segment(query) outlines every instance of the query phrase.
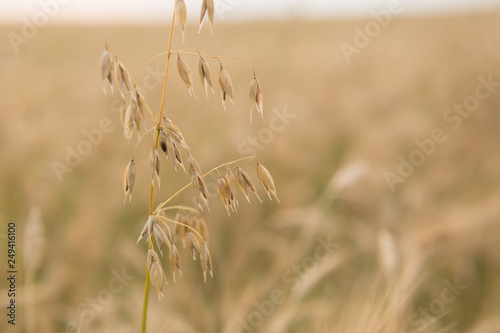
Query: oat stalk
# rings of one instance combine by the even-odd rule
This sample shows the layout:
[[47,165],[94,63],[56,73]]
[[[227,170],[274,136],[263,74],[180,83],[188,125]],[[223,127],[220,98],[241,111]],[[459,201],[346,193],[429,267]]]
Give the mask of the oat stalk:
[[[158,129],[156,133],[154,147],[157,151],[159,142],[160,130],[160,126],[163,115],[164,101],[165,103],[166,87],[170,62],[170,53],[175,20],[175,12],[173,13],[169,36],[167,54],[167,59],[164,79],[162,91],[162,96],[161,100],[159,116],[157,122]],[[144,333],[146,332],[147,313],[148,308],[149,294],[150,276],[149,267],[147,264],[146,273],[146,282],[145,286],[143,308],[141,328],[141,332]],[[150,189],[149,208],[149,215],[152,215],[153,210],[154,190],[154,186],[152,181]],[[153,248],[152,239],[151,237],[148,242],[148,251]]]

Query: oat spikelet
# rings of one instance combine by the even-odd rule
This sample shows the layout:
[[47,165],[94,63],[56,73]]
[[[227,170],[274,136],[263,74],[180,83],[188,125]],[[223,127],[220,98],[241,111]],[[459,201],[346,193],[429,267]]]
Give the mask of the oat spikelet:
[[137,104],[135,100],[132,97],[129,105],[126,110],[124,120],[124,135],[127,140],[130,140],[132,136],[133,131],[135,127],[136,122]]
[[250,200],[248,194],[248,189],[249,189],[257,196],[258,200],[262,203],[262,202],[250,177],[245,171],[238,166],[237,167],[237,177],[238,183],[241,189],[241,190],[249,203],[250,203]]
[[148,236],[146,240],[148,241],[150,239],[153,229],[154,224],[155,226],[155,222],[156,216],[154,215],[149,215],[148,219],[143,228],[140,235],[139,236],[137,241],[136,244],[147,234],[147,236]]
[[160,186],[160,165],[159,156],[157,150],[153,147],[150,154],[150,162],[151,178],[152,184],[154,184],[154,180],[156,177],[158,184],[159,188]]
[[196,161],[191,155],[189,151],[187,151],[189,171],[191,179],[192,186],[197,203],[201,210],[203,210],[202,203],[209,211],[208,203],[206,187],[200,167]]
[[167,134],[163,128],[160,130],[159,139],[159,143],[161,148],[165,154],[168,159],[168,151],[169,153],[168,146],[168,142],[169,138]]
[[157,254],[153,249],[149,249],[148,254],[148,261],[149,273],[151,282],[158,294],[159,300],[164,296],[162,292],[163,286],[163,282],[167,283],[166,277],[162,266],[159,258]]
[[256,109],[259,114],[260,114],[262,119],[264,119],[263,116],[263,102],[262,91],[259,83],[256,77],[254,77],[250,85],[249,95],[250,111],[250,123],[252,123],[252,113],[254,108]]
[[214,0],[203,0],[200,17],[199,34],[201,31],[202,25],[205,14],[207,14],[207,15],[210,25],[212,37],[213,35],[213,28],[214,8]]
[[165,117],[163,117],[163,123],[166,129],[172,137],[184,147],[184,148],[189,149],[179,128],[173,121]]
[[170,141],[170,145],[171,149],[173,152],[173,159],[174,169],[177,170],[176,167],[176,165],[180,165],[184,172],[187,173],[182,160],[181,155],[181,154],[176,143],[171,138]]
[[237,183],[236,179],[234,175],[228,167],[227,169],[225,179],[227,188],[230,195],[230,204],[232,208],[233,212],[236,212],[239,207],[239,203],[237,199]]
[[130,79],[130,75],[123,64],[119,61],[116,62],[115,69],[117,78],[117,82],[121,83],[120,84],[121,95],[124,100],[125,98],[125,94],[131,91],[132,84]]
[[183,42],[184,42],[185,31],[186,27],[187,19],[187,10],[186,5],[184,0],[175,0],[175,14],[176,18],[181,30]]
[[111,93],[113,93],[113,74],[114,76],[113,70],[114,66],[112,57],[109,51],[106,49],[103,53],[101,57],[100,64],[101,62],[101,70],[103,82],[103,88],[104,94],[107,94],[106,89],[106,81],[108,81],[110,86]]
[[202,56],[200,56],[199,67],[199,73],[202,85],[207,98],[208,100],[208,86],[210,86],[213,95],[214,91],[212,81],[212,79],[211,70],[207,60]]
[[225,179],[220,176],[218,178],[218,192],[222,202],[229,216],[230,216],[229,208],[230,206],[230,196],[229,189],[226,183]]
[[174,284],[176,281],[176,273],[179,272],[179,275],[182,276],[181,265],[179,253],[174,243],[172,245],[169,252],[169,259],[171,270],[173,276]]
[[204,282],[206,282],[206,277],[207,269],[211,276],[213,279],[213,275],[211,257],[206,243],[203,243],[202,248],[201,246],[200,261],[204,277]]
[[179,54],[177,60],[177,66],[178,72],[181,78],[186,85],[191,96],[194,96],[197,100],[197,97],[194,91],[192,83],[192,78],[190,70],[187,64],[182,59]]
[[140,111],[139,113],[138,110],[137,112],[138,108],[135,113],[135,119],[134,119],[136,131],[137,131],[138,141],[140,138],[143,130],[146,131],[145,124],[143,121],[143,116]]
[[125,195],[124,204],[126,201],[127,197],[129,197],[129,202],[131,201],[132,193],[134,186],[135,181],[136,169],[134,159],[132,159],[128,164],[125,170],[123,178],[123,183]]
[[185,235],[188,241],[193,259],[194,260],[196,260],[196,255],[198,254],[199,256],[201,252],[200,247],[198,241],[194,235],[189,230]]
[[153,228],[155,241],[159,250],[160,250],[161,255],[163,255],[162,249],[162,245],[165,244],[169,250],[171,249],[172,245],[165,232],[157,223],[153,224]]
[[208,240],[208,228],[206,222],[201,216],[198,212],[197,214],[191,214],[191,218],[189,220],[190,225],[201,235],[203,241],[207,242]]
[[270,200],[272,200],[271,195],[272,193],[278,202],[279,202],[276,191],[273,179],[271,175],[267,169],[261,164],[257,161],[257,174],[261,183],[268,195]]
[[233,86],[231,78],[228,73],[222,66],[222,64],[220,65],[219,80],[219,85],[223,106],[225,110],[226,108],[225,104],[226,98],[229,98],[234,108],[235,108],[235,106],[233,98]]

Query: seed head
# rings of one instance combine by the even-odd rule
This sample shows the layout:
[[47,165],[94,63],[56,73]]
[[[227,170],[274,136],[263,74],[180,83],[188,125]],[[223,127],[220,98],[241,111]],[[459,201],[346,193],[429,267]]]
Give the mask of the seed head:
[[184,147],[184,148],[189,149],[180,130],[176,124],[171,120],[165,117],[163,117],[163,123],[166,129],[171,136],[180,144]]
[[225,110],[226,109],[225,104],[225,102],[227,96],[230,100],[234,108],[235,108],[235,106],[233,98],[233,86],[231,78],[228,73],[225,69],[224,70],[221,63],[220,67],[219,80],[219,85],[223,106]]
[[202,85],[204,89],[207,98],[208,100],[208,86],[210,86],[213,95],[214,92],[212,82],[212,77],[210,67],[207,60],[202,56],[200,56],[199,67],[199,73]]
[[279,202],[276,191],[273,179],[271,175],[267,169],[261,164],[257,161],[257,174],[261,183],[268,195],[270,199],[271,200],[272,200],[271,196],[271,192],[278,202]]
[[227,169],[225,179],[226,184],[228,191],[230,195],[230,204],[232,208],[232,209],[235,213],[239,207],[239,203],[237,199],[237,183],[236,179],[234,175],[228,167]]
[[177,62],[177,66],[178,72],[181,78],[186,85],[188,89],[190,95],[195,97],[197,100],[197,97],[194,91],[192,84],[192,78],[190,70],[187,64],[181,59],[180,55],[178,55]]
[[259,196],[254,185],[253,184],[249,175],[242,169],[238,166],[237,167],[237,177],[238,183],[242,191],[249,203],[250,203],[250,200],[248,194],[248,189],[250,189],[257,197],[262,204],[262,201]]
[[172,245],[165,232],[164,231],[158,224],[154,223],[153,226],[154,236],[156,244],[160,251],[161,255],[163,255],[162,250],[162,244],[166,244],[168,249],[171,249]]
[[148,254],[148,263],[149,271],[151,282],[158,294],[159,300],[164,296],[162,292],[163,286],[163,282],[167,283],[164,271],[161,265],[160,259],[157,254],[153,249],[149,249]]
[[182,34],[183,41],[184,43],[184,38],[186,25],[187,21],[187,9],[184,0],[175,0],[175,14],[176,18],[181,30]]
[[123,178],[123,182],[125,195],[124,204],[127,198],[128,197],[129,197],[129,201],[131,201],[132,192],[134,187],[136,171],[135,164],[134,160],[132,159],[128,164],[125,170]]
[[186,238],[188,241],[193,259],[194,260],[196,260],[196,256],[197,254],[200,255],[200,247],[198,241],[192,232],[188,231],[186,234]]
[[255,107],[257,111],[260,115],[263,120],[263,104],[262,91],[259,83],[256,77],[255,76],[250,85],[249,95],[250,109],[250,123],[252,123],[252,112]]
[[154,180],[156,177],[158,184],[159,187],[160,185],[160,165],[159,156],[157,150],[153,147],[150,154],[150,162],[151,178],[152,184],[154,184]]
[[109,82],[111,93],[113,93],[113,74],[114,76],[113,70],[114,66],[112,57],[109,51],[106,49],[103,53],[101,57],[100,64],[101,62],[101,70],[103,82],[103,88],[104,94],[107,94],[105,86],[107,81]]
[[163,128],[160,130],[159,139],[159,143],[162,150],[163,150],[167,157],[168,157],[168,141],[169,139],[167,134]]
[[131,97],[130,103],[126,110],[125,114],[124,123],[124,135],[127,140],[131,140],[132,133],[135,127],[136,121],[137,107],[137,103],[135,99]]
[[218,178],[218,192],[222,202],[229,216],[230,214],[229,210],[230,204],[230,196],[229,189],[226,183],[225,179],[220,176]]
[[208,203],[206,187],[200,167],[196,161],[191,155],[189,151],[187,151],[189,171],[192,185],[196,201],[201,210],[203,210],[202,203],[209,211]]
[[131,81],[130,75],[123,64],[119,61],[117,61],[115,67],[115,71],[117,76],[117,80],[120,84],[121,95],[124,100],[125,100],[125,94],[131,91],[132,86],[133,84]]
[[200,261],[204,277],[204,282],[206,282],[206,276],[207,270],[209,271],[212,278],[213,278],[213,275],[211,257],[208,248],[207,244],[204,242],[201,248],[200,259]]
[[214,0],[203,0],[201,11],[200,20],[199,32],[201,31],[203,20],[206,13],[207,15],[211,29],[211,33],[213,36],[213,28],[214,8]]
[[179,253],[174,243],[172,245],[169,252],[169,260],[174,282],[176,282],[176,273],[179,272],[179,275],[182,276],[181,265]]
[[180,152],[177,145],[174,140],[170,139],[170,144],[171,150],[173,153],[173,160],[174,168],[176,171],[176,165],[180,165],[184,172],[186,173],[186,170],[183,163]]
[[153,227],[155,224],[156,216],[154,215],[149,215],[148,219],[143,228],[140,234],[136,243],[140,243],[138,242],[147,234],[147,240],[148,242],[150,238],[153,231]]

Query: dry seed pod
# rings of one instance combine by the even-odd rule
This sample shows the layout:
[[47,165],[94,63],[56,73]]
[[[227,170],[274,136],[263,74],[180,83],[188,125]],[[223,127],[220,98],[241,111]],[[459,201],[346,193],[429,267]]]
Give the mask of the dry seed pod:
[[158,184],[159,188],[160,186],[160,165],[159,156],[157,150],[153,147],[150,154],[150,164],[151,176],[152,184],[154,184],[154,180],[156,177]]
[[262,201],[259,196],[254,185],[253,184],[249,175],[242,169],[238,166],[237,167],[237,177],[238,183],[242,191],[249,203],[250,203],[250,200],[248,194],[248,189],[250,189],[257,197],[262,204]]
[[158,294],[159,300],[164,296],[162,292],[163,282],[167,283],[166,277],[159,258],[157,254],[153,249],[149,249],[148,254],[148,263],[149,271],[151,282]]
[[208,204],[208,197],[205,183],[202,176],[197,176],[195,182],[199,183],[198,184],[197,186],[198,192],[196,195],[196,200],[198,205],[203,212],[202,202],[205,207],[206,207],[209,212],[210,210]]
[[262,91],[259,83],[256,77],[255,76],[250,85],[249,95],[250,111],[250,123],[252,123],[252,112],[255,107],[257,111],[260,115],[263,120],[263,104]]
[[201,31],[203,20],[206,13],[207,15],[211,29],[211,33],[213,36],[213,28],[214,8],[214,0],[203,0],[200,17],[200,21],[199,32]]
[[192,222],[191,223],[201,236],[204,242],[208,242],[208,228],[206,222],[201,216],[200,214],[192,214],[191,217]]
[[222,202],[229,216],[230,216],[229,208],[230,204],[230,194],[225,180],[220,175],[218,178],[218,192]]
[[279,203],[273,179],[271,175],[267,169],[261,164],[257,161],[257,174],[261,183],[268,195],[270,199],[271,200],[272,200],[271,196],[271,192]]
[[201,169],[198,164],[196,160],[192,156],[190,152],[188,150],[187,154],[188,158],[188,162],[190,173],[192,177],[195,175],[202,175]]
[[163,255],[162,250],[162,244],[166,244],[168,249],[171,249],[172,245],[172,244],[164,231],[159,225],[155,223],[153,226],[154,235],[155,241],[159,250],[160,250],[161,255]]
[[153,227],[155,223],[155,215],[149,215],[148,219],[143,228],[140,235],[139,236],[137,241],[136,244],[147,234],[148,235],[147,240],[149,240],[152,233]]
[[[138,137],[138,141],[140,139],[142,132],[142,131],[146,131],[145,123],[143,123],[143,116],[141,113],[141,112],[136,111],[135,116],[135,125]],[[138,111],[138,108],[137,109]]]
[[187,21],[187,9],[184,0],[175,0],[175,14],[176,18],[181,30],[182,34],[183,41],[184,43],[184,38],[186,25]]
[[180,130],[176,124],[172,121],[169,119],[165,117],[163,117],[163,123],[165,127],[175,140],[181,144],[184,148],[188,149],[188,147]]
[[123,178],[123,182],[125,195],[124,204],[126,201],[127,197],[129,197],[129,203],[131,200],[132,192],[134,187],[136,171],[135,164],[134,160],[132,159],[128,164],[125,170]]
[[213,95],[214,92],[212,82],[212,77],[210,67],[207,60],[202,56],[200,56],[199,67],[199,73],[202,85],[204,89],[207,98],[208,100],[208,86],[210,86]]
[[130,81],[130,75],[123,64],[119,61],[117,61],[116,65],[116,69],[115,69],[117,77],[117,82],[121,83],[120,84],[121,95],[124,100],[125,98],[125,94],[131,91],[132,84]]
[[143,118],[145,113],[146,107],[147,109],[146,103],[144,98],[138,89],[136,87],[135,92],[135,97],[137,104],[138,110],[141,114]]
[[100,60],[101,64],[101,70],[103,82],[103,88],[104,94],[107,94],[105,86],[107,80],[109,82],[111,93],[113,93],[113,60],[111,55],[109,51],[106,49],[103,53]]
[[239,207],[239,204],[237,198],[237,183],[236,179],[234,175],[228,167],[227,169],[225,178],[226,184],[226,185],[230,194],[230,203],[232,208],[235,213]]
[[178,222],[179,222],[175,227],[175,240],[179,240],[179,238],[182,242],[184,247],[185,247],[185,235],[187,231],[187,229],[185,225],[185,216],[179,212],[175,216],[174,220]]
[[176,273],[179,272],[179,275],[182,276],[180,258],[179,253],[174,243],[172,245],[169,252],[169,260],[172,273],[173,277],[174,283],[176,282]]
[[173,153],[173,160],[174,168],[176,171],[176,166],[177,164],[180,165],[184,172],[187,173],[182,160],[180,152],[176,143],[171,139],[170,138],[170,142]]
[[213,278],[213,274],[212,267],[211,257],[206,243],[203,243],[202,248],[201,246],[200,261],[204,277],[204,282],[206,282],[206,276],[207,270],[209,271],[212,278]]
[[159,143],[161,148],[164,152],[166,155],[167,158],[168,156],[168,147],[167,143],[169,138],[168,137],[167,133],[162,129],[160,130],[159,139]]
[[225,69],[224,70],[221,63],[220,67],[219,80],[219,85],[223,106],[225,110],[226,109],[225,104],[225,102],[227,96],[230,100],[234,108],[235,108],[235,106],[233,98],[233,88],[232,81],[228,73]]
[[125,111],[124,126],[124,135],[127,140],[130,140],[132,135],[133,130],[135,126],[136,117],[137,109],[137,105],[132,98],[130,105],[127,108],[126,113]]
[[194,96],[197,100],[197,97],[194,91],[192,84],[192,78],[191,73],[188,66],[182,59],[178,53],[177,64],[177,66],[178,72],[181,78],[186,85],[191,96]]
[[189,230],[185,235],[187,239],[188,240],[192,255],[194,261],[195,259],[196,261],[196,254],[200,255],[200,248],[198,242],[198,241],[194,235]]

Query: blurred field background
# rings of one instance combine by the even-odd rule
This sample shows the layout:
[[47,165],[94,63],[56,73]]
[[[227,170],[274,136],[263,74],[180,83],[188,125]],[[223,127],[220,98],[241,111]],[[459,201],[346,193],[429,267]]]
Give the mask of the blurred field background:
[[[276,110],[295,116],[258,149],[258,158],[273,174],[281,203],[246,204],[240,194],[241,211],[228,218],[212,185],[211,212],[204,215],[209,227],[214,276],[204,284],[199,263],[191,260],[187,250],[182,250],[183,277],[174,284],[168,269],[164,301],[158,302],[152,289],[148,326],[149,332],[492,332],[500,332],[500,185],[499,125],[500,91],[494,91],[455,131],[442,119],[445,111],[474,93],[479,76],[500,80],[500,12],[479,15],[396,19],[348,63],[339,49],[341,42],[353,43],[354,27],[364,27],[366,21],[293,21],[215,26],[215,38],[205,28],[199,36],[194,25],[189,25],[184,45],[176,28],[172,48],[195,47],[207,54],[239,56],[255,67],[264,93],[266,124],[256,118],[250,127],[248,120],[248,88],[253,73],[245,64],[229,60],[223,62],[234,81],[237,111],[222,108],[218,91],[206,102],[197,75],[197,57],[183,56],[192,69],[198,101],[190,97],[174,69],[168,79],[166,114],[179,125],[203,170],[242,157],[241,144],[270,126]],[[165,58],[159,57],[140,73],[136,71],[150,58],[166,50],[168,26],[159,26],[45,27],[14,56],[8,44],[2,46],[0,57],[0,160],[2,244],[5,244],[6,223],[10,218],[18,221],[18,324],[11,328],[2,314],[1,332],[25,332],[27,300],[35,303],[37,332],[76,332],[71,323],[82,323],[80,332],[137,332],[141,316],[146,254],[145,243],[134,244],[147,217],[150,140],[146,139],[136,154],[138,173],[132,203],[123,205],[122,175],[135,143],[124,140],[116,105],[117,95],[103,95],[98,62],[106,41],[140,83],[155,71],[161,74]],[[25,290],[23,264],[24,233],[30,207],[40,208],[44,229],[43,260],[35,275],[35,291]],[[417,147],[413,141],[429,138],[434,128],[442,128],[449,138],[392,193],[384,177],[385,171],[397,172],[399,155],[407,158]],[[67,145],[74,149],[85,137],[82,131],[96,129],[103,119],[110,119],[115,128],[59,182],[51,163],[65,163]],[[190,180],[182,171],[175,173],[169,162],[163,162],[160,198],[166,198]],[[106,292],[115,273],[124,271],[132,278],[119,293]],[[152,110],[159,110],[160,83],[146,94]],[[0,298],[4,314],[7,299],[6,282],[2,277]],[[192,193],[190,189],[174,203],[191,205]],[[240,164],[257,181],[253,163]],[[329,242],[336,243],[329,253],[319,246]],[[19,27],[1,26],[1,36]],[[218,62],[210,61],[215,75]],[[2,249],[2,270],[7,259]],[[450,288],[458,283],[463,289]]]

